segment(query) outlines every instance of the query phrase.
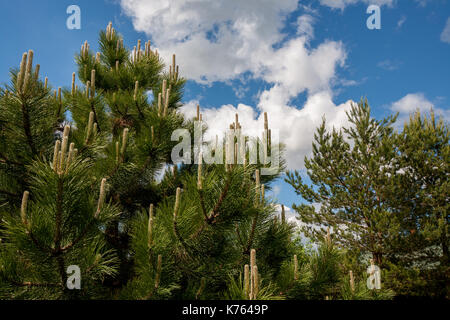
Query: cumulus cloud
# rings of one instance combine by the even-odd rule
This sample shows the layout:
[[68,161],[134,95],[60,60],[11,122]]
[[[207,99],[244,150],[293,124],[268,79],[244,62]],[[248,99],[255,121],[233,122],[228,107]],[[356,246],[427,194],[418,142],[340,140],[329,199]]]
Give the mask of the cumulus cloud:
[[[283,17],[297,9],[297,0],[253,0],[241,1],[181,0],[177,1],[159,0],[152,1],[140,0],[122,0],[121,4],[126,14],[132,17],[134,27],[138,31],[144,32],[151,37],[161,55],[169,62],[172,53],[176,53],[183,75],[189,79],[202,83],[210,83],[216,81],[226,81],[237,78],[246,72],[250,72],[255,78],[262,78],[269,82],[286,81],[299,75],[302,79],[295,83],[309,89],[322,86],[332,75],[336,61],[342,62],[345,57],[345,53],[340,43],[332,42],[325,43],[310,54],[305,46],[307,39],[313,36],[313,16],[309,13],[298,17],[298,37],[288,42],[282,42],[286,35],[281,32],[285,22]],[[322,59],[330,49],[329,60]],[[303,72],[289,72],[290,67]],[[305,77],[312,78],[306,85]],[[321,67],[318,63],[325,63]]]
[[450,121],[450,109],[444,110],[445,109],[436,108],[434,104],[426,98],[423,93],[410,93],[405,96],[391,105],[391,110],[399,113],[399,118],[397,124],[399,127],[403,125],[403,123],[409,119],[409,115],[417,111],[425,114],[430,112],[432,108],[435,114],[442,117],[446,121]]
[[222,81],[235,78],[245,72],[251,72],[257,75],[264,71],[264,62],[273,52],[272,46],[283,40],[284,36],[280,31],[284,24],[284,18],[287,13],[294,11],[298,5],[298,0],[248,0],[244,1],[208,0],[179,0],[175,1],[163,0],[121,0],[121,5],[127,15],[131,17],[136,30],[151,36],[163,57],[168,58],[172,53],[176,52],[184,74],[190,79],[200,82]]
[[[210,127],[207,138],[213,138],[216,134],[220,136],[233,120],[235,113],[239,113],[239,118],[246,134],[260,136],[263,126],[262,112],[268,112],[271,130],[279,130],[280,140],[287,145],[287,162],[290,169],[303,167],[303,156],[310,154],[312,138],[315,130],[325,116],[330,126],[339,127],[346,122],[345,112],[351,106],[349,102],[337,106],[333,101],[331,83],[335,83],[337,68],[345,66],[346,50],[341,42],[326,40],[312,49],[309,41],[314,37],[315,12],[298,4],[298,0],[253,0],[239,1],[217,0],[181,0],[177,1],[159,0],[150,1],[142,0],[121,0],[121,4],[126,14],[132,17],[134,28],[152,37],[153,42],[167,62],[172,53],[176,53],[183,76],[202,84],[210,84],[216,81],[228,82],[241,77],[244,73],[267,84],[269,88],[259,93],[257,106],[239,104],[235,106],[226,104],[216,108],[202,110],[203,117]],[[300,8],[305,13],[296,20],[297,34],[289,38],[281,31],[285,24],[285,16]],[[305,105],[300,109],[290,104],[291,100],[304,92],[307,97]],[[191,101],[180,109],[188,117],[194,116],[196,101]]]
[[407,95],[399,100],[393,103],[391,109],[394,111],[401,113],[409,113],[414,112],[418,110],[422,112],[427,111],[434,107],[433,103],[426,99],[423,93],[412,93]]
[[[268,112],[270,130],[278,130],[280,141],[286,145],[286,157],[288,168],[293,169],[303,168],[304,162],[304,157],[310,155],[312,147],[313,136],[316,128],[322,123],[322,117],[326,116],[328,128],[338,128],[344,125],[348,125],[347,117],[345,112],[350,109],[352,100],[338,106],[333,103],[331,92],[323,91],[310,95],[302,109],[298,109],[294,106],[289,106],[289,95],[283,87],[276,86],[262,93],[258,107],[263,112]],[[203,116],[209,127],[205,138],[211,140],[217,135],[221,138],[224,131],[233,120],[237,112],[244,134],[252,136],[261,136],[264,123],[262,113],[258,113],[253,107],[239,103],[237,107],[230,105],[224,105],[218,108],[202,110]],[[190,101],[179,110],[188,117],[194,117],[197,101]]]
[[442,32],[440,37],[441,41],[446,43],[450,43],[450,16],[447,20],[446,24],[443,31]]

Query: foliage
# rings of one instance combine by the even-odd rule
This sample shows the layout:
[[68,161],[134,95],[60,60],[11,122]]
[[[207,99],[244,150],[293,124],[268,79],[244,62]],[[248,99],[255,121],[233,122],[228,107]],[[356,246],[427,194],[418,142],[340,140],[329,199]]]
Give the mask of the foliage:
[[305,183],[305,178],[297,171],[289,172],[286,180],[307,203],[293,206],[306,226],[302,228],[306,235],[316,240],[322,238],[326,228],[331,228],[334,240],[339,247],[346,250],[346,264],[360,273],[361,258],[369,252],[376,264],[384,269],[387,279],[386,284],[400,295],[429,295],[448,298],[448,285],[444,279],[448,278],[449,265],[448,244],[449,217],[448,212],[449,136],[448,125],[442,119],[437,122],[432,111],[429,119],[417,113],[407,122],[401,132],[394,131],[393,127],[396,117],[388,117],[379,121],[372,118],[367,101],[362,101],[357,105],[353,105],[348,113],[349,127],[328,132],[325,120],[317,130],[313,144],[313,156],[304,160],[311,183]]
[[[294,226],[275,221],[275,205],[264,193],[284,169],[283,146],[272,148],[266,114],[263,139],[244,137],[247,146],[239,147],[241,127],[237,117],[230,129],[236,137],[224,138],[225,146],[215,145],[214,154],[223,154],[228,162],[235,145],[243,150],[244,163],[210,164],[172,163],[172,151],[178,142],[171,139],[175,129],[185,129],[192,134],[201,117],[198,109],[196,119],[187,119],[179,112],[185,80],[180,75],[174,56],[168,73],[157,51],[139,41],[132,51],[124,47],[122,38],[110,24],[99,36],[99,53],[94,54],[86,41],[76,56],[78,71],[72,75],[72,87],[68,89],[59,88],[52,93],[47,81],[39,80],[39,67],[32,68],[32,51],[25,56],[19,70],[12,70],[12,84],[2,89],[0,99],[0,211],[2,219],[0,227],[0,290],[2,297],[26,299],[100,298],[105,299],[188,299],[201,298],[220,299],[229,286],[231,274],[235,275],[255,248],[260,254],[259,263],[261,279],[276,277],[284,261],[290,259],[296,247],[291,242]],[[254,151],[281,159],[279,168],[271,176],[259,174],[269,164],[253,163],[249,154]],[[72,264],[81,269],[81,290],[67,290],[66,285],[68,278],[66,270]],[[277,286],[269,283],[260,288],[258,298],[270,297]],[[76,74],[83,86],[79,88],[76,82]],[[201,132],[208,128],[200,121]],[[198,157],[197,150],[192,150],[192,157]]]
[[[286,222],[284,208],[279,219],[276,201],[265,194],[286,168],[283,144],[272,144],[267,113],[264,113],[264,129],[262,138],[244,136],[238,114],[224,138],[211,147],[191,148],[188,155],[197,162],[173,163],[172,154],[181,143],[172,137],[176,129],[190,133],[189,143],[195,146],[197,128],[203,136],[207,130],[198,106],[196,118],[188,119],[179,112],[186,80],[181,77],[174,55],[168,71],[158,52],[139,40],[132,51],[123,46],[123,37],[110,25],[99,33],[99,52],[94,54],[86,41],[75,58],[79,70],[72,75],[72,88],[51,88],[46,77],[42,82],[39,65],[33,66],[33,51],[24,54],[19,69],[11,69],[11,82],[0,89],[0,299],[237,299],[241,300],[304,299],[390,299],[396,296],[432,295],[436,297],[448,297],[449,251],[448,247],[449,133],[447,123],[418,115],[412,117],[401,132],[394,131],[395,116],[378,121],[373,118],[367,101],[354,105],[348,113],[349,128],[329,131],[325,119],[315,135],[312,157],[304,159],[311,185],[297,172],[288,172],[287,181],[307,203],[292,206],[306,226],[299,230],[295,224]],[[366,268],[371,256],[382,269],[383,287],[378,290],[367,290]],[[75,282],[68,272],[74,265],[80,269],[81,290],[72,290],[67,286]],[[280,165],[268,175],[263,175],[277,157]],[[220,163],[208,163],[203,152],[210,152]],[[304,245],[304,236],[309,237],[314,245]]]

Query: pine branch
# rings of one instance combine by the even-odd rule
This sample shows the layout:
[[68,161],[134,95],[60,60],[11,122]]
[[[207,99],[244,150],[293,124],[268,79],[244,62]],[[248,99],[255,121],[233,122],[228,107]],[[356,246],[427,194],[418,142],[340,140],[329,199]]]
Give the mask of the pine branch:
[[242,240],[239,229],[237,224],[236,223],[236,228],[235,228],[238,239],[239,242],[244,250],[245,250],[245,246]]
[[205,218],[205,222],[208,222],[206,223],[211,224],[210,218],[209,217],[206,211],[205,206],[203,194],[203,190],[202,189],[198,189],[199,196],[200,200],[200,204],[202,212]]
[[211,224],[213,224],[217,221],[216,218],[220,215],[219,211],[222,204],[229,190],[232,180],[232,176],[231,172],[228,172],[227,179],[226,183],[219,197],[218,201],[215,206],[209,218],[210,221],[211,219]]
[[32,153],[35,154],[37,153],[35,147],[31,131],[30,116],[29,118],[28,108],[26,104],[22,103],[21,107],[23,119],[23,127],[27,141]]
[[13,165],[24,166],[24,164],[19,162],[8,159],[4,154],[0,153],[0,163],[11,164]]
[[94,220],[90,222],[79,235],[77,238],[76,238],[71,242],[65,246],[63,247],[61,247],[59,251],[62,252],[68,251],[78,244],[87,234],[90,229],[94,224]]
[[20,197],[20,195],[18,194],[13,193],[9,191],[2,189],[0,189],[0,193],[8,195],[14,197]]
[[55,252],[59,252],[61,248],[61,236],[62,238],[61,229],[62,221],[63,207],[62,209],[63,203],[63,181],[61,177],[58,178],[57,187],[56,212],[55,215],[55,223],[54,244],[54,248]]
[[13,285],[21,287],[60,287],[61,285],[62,284],[46,283],[39,283],[25,282],[19,283],[21,282],[10,281]]
[[41,245],[37,239],[35,237],[32,231],[28,231],[30,232],[27,232],[35,246],[42,251],[45,252],[52,254],[54,254],[54,249],[50,248],[47,248]]
[[98,132],[101,132],[101,130],[98,119],[97,113],[94,105],[94,101],[91,100],[91,105],[90,103],[91,110],[94,114],[94,121],[97,125]]

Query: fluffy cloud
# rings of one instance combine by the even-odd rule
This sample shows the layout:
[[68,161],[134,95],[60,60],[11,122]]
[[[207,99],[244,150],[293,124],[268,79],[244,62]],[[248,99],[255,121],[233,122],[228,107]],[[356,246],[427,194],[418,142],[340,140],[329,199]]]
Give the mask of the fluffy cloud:
[[446,25],[443,30],[440,37],[441,41],[446,43],[450,43],[450,16],[447,20]]
[[399,113],[399,118],[397,124],[399,127],[403,125],[403,123],[409,119],[410,114],[419,111],[424,114],[429,113],[432,108],[435,114],[442,117],[445,121],[450,121],[450,109],[444,110],[445,109],[436,108],[433,103],[426,98],[423,93],[410,93],[405,96],[391,105],[391,110]]
[[314,36],[314,30],[313,25],[315,21],[315,19],[312,15],[308,14],[304,14],[304,15],[299,16],[297,20],[297,34],[301,35],[305,35],[309,38],[313,38]]
[[434,107],[433,103],[426,99],[423,93],[412,93],[414,94],[409,94],[397,101],[392,104],[391,109],[394,111],[401,113],[409,113],[414,112],[417,110],[424,112],[428,111]]
[[[122,0],[121,4],[126,14],[132,17],[134,28],[151,36],[159,51],[166,61],[170,61],[171,54],[176,53],[183,75],[189,79],[202,83],[210,83],[214,81],[225,81],[240,77],[244,72],[249,72],[256,78],[261,78],[268,82],[275,83],[279,81],[287,82],[291,81],[292,86],[299,86],[303,88],[312,89],[325,86],[334,72],[334,64],[345,60],[345,53],[340,43],[332,42],[325,43],[310,54],[306,46],[307,40],[313,36],[313,16],[306,14],[298,17],[298,37],[290,41],[282,42],[286,35],[280,31],[284,25],[284,16],[297,9],[297,0],[253,0],[241,1],[181,0],[177,1],[159,0],[152,1],[140,0]],[[293,77],[300,77],[301,79],[292,84]],[[298,72],[290,72],[293,67]]]
[[[331,83],[335,83],[337,68],[344,66],[346,58],[346,52],[341,42],[325,41],[312,49],[309,41],[314,37],[315,11],[298,5],[298,0],[252,0],[240,1],[218,0],[188,0],[170,1],[122,0],[121,4],[126,14],[132,17],[134,28],[152,37],[155,46],[167,62],[172,53],[176,53],[183,76],[203,84],[210,84],[215,81],[226,82],[240,77],[245,73],[268,84],[269,88],[260,93],[256,107],[240,104],[236,106],[226,105],[201,111],[210,128],[208,134],[211,139],[217,134],[220,136],[233,120],[235,113],[239,114],[240,121],[246,134],[259,136],[263,128],[262,112],[268,112],[271,129],[279,131],[281,141],[287,145],[287,159],[289,168],[302,168],[304,156],[310,153],[312,139],[315,129],[322,122],[322,117],[326,116],[329,125],[339,127],[346,122],[345,111],[350,107],[350,102],[337,106],[333,101]],[[285,24],[284,17],[299,8],[306,12],[297,19],[297,34],[288,38],[281,31]],[[303,92],[307,92],[307,100],[302,109],[290,105],[290,101]],[[180,109],[189,117],[194,116],[196,101],[192,101]]]
[[283,17],[297,8],[298,0],[248,0],[244,1],[210,0],[179,0],[175,1],[163,0],[122,0],[121,5],[127,15],[131,16],[136,30],[143,32],[152,37],[154,43],[160,48],[160,52],[164,58],[168,58],[173,52],[177,53],[179,63],[183,72],[189,79],[201,82],[222,81],[235,78],[245,72],[251,72],[257,75],[264,71],[264,62],[273,52],[272,46],[283,40],[284,36],[280,31],[284,24]]
[[[338,128],[348,124],[345,112],[350,109],[352,101],[336,106],[332,100],[332,94],[327,91],[318,92],[309,96],[303,108],[299,110],[295,107],[289,105],[289,95],[283,87],[277,86],[262,93],[258,107],[263,112],[268,112],[269,125],[272,130],[278,130],[280,141],[287,145],[286,158],[289,169],[295,169],[302,168],[304,157],[311,154],[313,136],[316,128],[321,124],[323,115],[327,120],[328,128],[334,127]],[[220,138],[224,131],[234,119],[235,114],[239,113],[239,120],[242,125],[244,134],[255,136],[261,136],[264,122],[263,115],[250,106],[238,103],[238,106],[224,105],[219,108],[202,110],[203,116],[209,127],[205,139],[214,139],[217,134]],[[180,109],[187,117],[194,117],[196,101],[192,101]]]
[[364,3],[368,5],[378,5],[380,6],[385,5],[392,6],[394,2],[394,0],[320,0],[320,3],[331,8],[338,9],[344,9],[346,6],[355,4],[360,3]]

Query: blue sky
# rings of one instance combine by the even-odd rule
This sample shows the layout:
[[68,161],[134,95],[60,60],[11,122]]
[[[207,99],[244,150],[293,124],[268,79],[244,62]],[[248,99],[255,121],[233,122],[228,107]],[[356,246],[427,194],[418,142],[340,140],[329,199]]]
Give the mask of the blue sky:
[[[23,52],[34,49],[35,61],[41,65],[41,76],[47,76],[54,87],[70,85],[71,75],[75,70],[74,55],[86,39],[96,51],[98,33],[110,20],[125,39],[125,44],[132,47],[139,40],[151,39],[154,47],[159,49],[164,58],[176,52],[182,75],[189,79],[185,90],[183,113],[193,115],[195,103],[200,103],[208,124],[216,130],[226,128],[236,111],[240,114],[243,124],[251,133],[262,131],[262,112],[268,112],[271,129],[280,130],[280,138],[287,143],[289,168],[302,169],[302,158],[310,152],[312,133],[324,113],[331,124],[338,127],[346,124],[344,115],[351,101],[357,101],[362,97],[367,97],[377,119],[399,110],[401,121],[417,108],[424,110],[432,107],[448,120],[450,116],[450,2],[445,0],[314,0],[308,1],[284,0],[211,1],[207,0],[151,1],[140,0],[56,1],[47,0],[33,1],[17,0],[0,2],[0,37],[2,44],[0,59],[0,83],[9,82],[9,68],[18,66]],[[381,30],[369,30],[366,26],[368,4],[379,4],[381,8]],[[81,30],[66,29],[67,6],[77,4],[81,10]],[[276,197],[287,206],[300,201],[285,183],[279,182],[276,186]]]

